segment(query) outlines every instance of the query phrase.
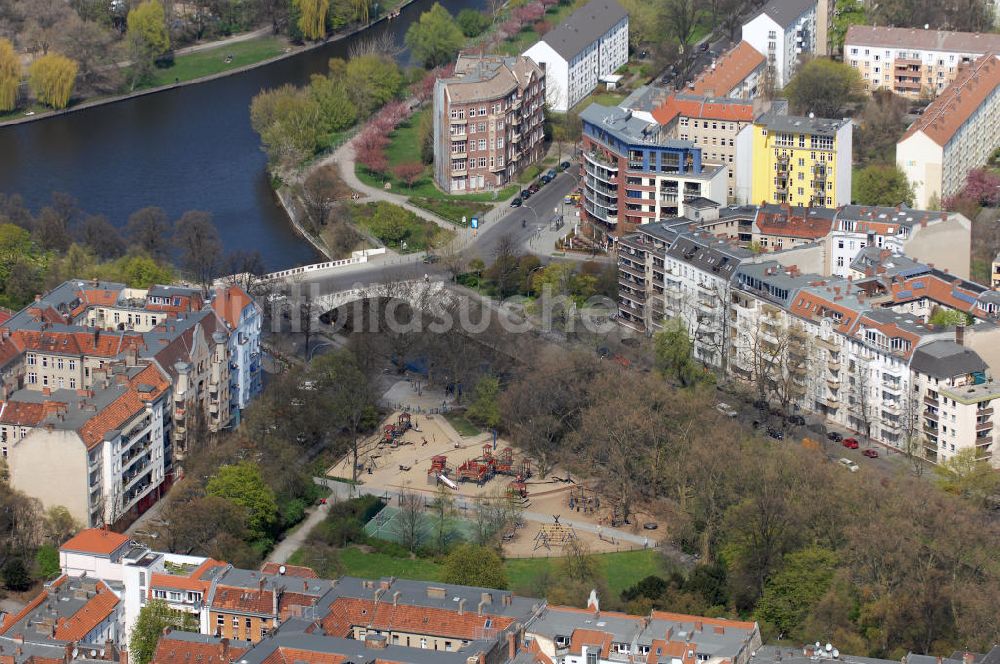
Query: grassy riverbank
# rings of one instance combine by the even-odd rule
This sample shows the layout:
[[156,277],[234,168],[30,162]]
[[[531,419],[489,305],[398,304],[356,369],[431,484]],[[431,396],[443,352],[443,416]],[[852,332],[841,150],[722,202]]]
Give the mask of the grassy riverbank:
[[[194,80],[199,78],[253,65],[280,55],[290,48],[288,40],[280,36],[268,35],[239,42],[220,45],[194,52],[176,56],[173,65],[169,67],[156,69],[151,81],[145,87],[155,87]],[[233,56],[227,63],[227,56]]]

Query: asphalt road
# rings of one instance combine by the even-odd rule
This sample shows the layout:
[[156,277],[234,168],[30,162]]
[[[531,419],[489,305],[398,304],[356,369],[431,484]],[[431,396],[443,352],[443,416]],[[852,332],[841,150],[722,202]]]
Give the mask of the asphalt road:
[[[529,240],[539,227],[547,225],[555,210],[562,205],[563,198],[577,186],[577,178],[569,172],[564,172],[534,195],[520,208],[511,208],[507,215],[480,228],[476,236],[460,251],[469,259],[479,256],[486,264],[490,262],[502,237],[509,234],[517,246],[527,250]],[[341,268],[334,272],[304,279],[303,285],[316,284],[320,295],[342,291],[356,286],[393,281],[414,280],[427,276],[437,280],[448,279],[446,268],[440,264],[424,264],[420,254],[376,260],[363,264]],[[543,261],[549,257],[547,253],[542,256]],[[523,228],[522,221],[527,221]]]

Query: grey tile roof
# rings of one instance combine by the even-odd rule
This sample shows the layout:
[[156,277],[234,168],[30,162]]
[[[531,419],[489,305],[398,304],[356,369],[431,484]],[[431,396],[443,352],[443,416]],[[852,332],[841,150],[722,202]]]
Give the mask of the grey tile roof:
[[761,116],[759,122],[772,131],[795,133],[804,133],[825,136],[835,136],[838,130],[845,125],[850,123],[850,119],[832,119],[785,115],[779,114],[773,110]]
[[914,353],[910,365],[911,369],[932,377],[940,379],[946,379],[966,374],[986,371],[988,366],[976,352],[952,341],[938,340],[918,347]]
[[782,27],[787,28],[791,25],[805,13],[816,6],[816,0],[771,0],[755,17],[762,14],[766,14]]
[[615,0],[593,0],[574,12],[566,21],[543,36],[542,40],[568,62],[597,40],[628,15],[624,8]]
[[[825,656],[807,656],[802,649],[767,645],[759,647],[749,661],[749,664],[899,664],[899,660],[888,660],[838,653],[839,657],[835,660]],[[931,661],[925,664],[935,664],[935,657],[930,657]],[[908,658],[906,664],[914,664]]]

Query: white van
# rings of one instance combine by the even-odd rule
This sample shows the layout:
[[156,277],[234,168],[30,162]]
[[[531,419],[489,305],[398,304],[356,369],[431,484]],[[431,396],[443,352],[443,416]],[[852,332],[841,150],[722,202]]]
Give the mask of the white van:
[[852,472],[856,472],[859,470],[859,466],[855,462],[850,459],[846,458],[840,458],[838,463],[845,467]]

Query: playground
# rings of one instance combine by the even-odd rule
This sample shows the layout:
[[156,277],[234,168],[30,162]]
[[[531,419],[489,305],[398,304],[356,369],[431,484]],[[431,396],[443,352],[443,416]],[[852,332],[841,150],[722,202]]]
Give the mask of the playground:
[[[474,510],[477,499],[514,501],[523,512],[522,525],[502,534],[504,552],[508,557],[559,556],[563,546],[575,539],[586,544],[594,553],[643,548],[645,541],[637,545],[634,535],[645,535],[637,525],[648,522],[648,517],[638,514],[631,516],[629,525],[622,522],[612,501],[605,500],[590,488],[575,482],[561,469],[554,469],[545,477],[537,476],[532,460],[507,441],[487,433],[466,437],[461,436],[442,415],[412,413],[397,411],[390,414],[374,436],[359,445],[357,469],[352,469],[353,456],[349,454],[326,472],[328,476],[348,480],[355,478],[366,493],[385,496],[389,505],[379,522],[369,524],[375,531],[368,534],[399,541],[390,534],[398,505],[398,495],[405,490],[432,502],[440,484],[448,488],[454,499],[455,536],[467,535],[474,531]],[[633,534],[633,541],[624,541],[616,530]],[[421,518],[421,529],[429,529],[429,514]],[[652,543],[662,531],[647,538]]]

